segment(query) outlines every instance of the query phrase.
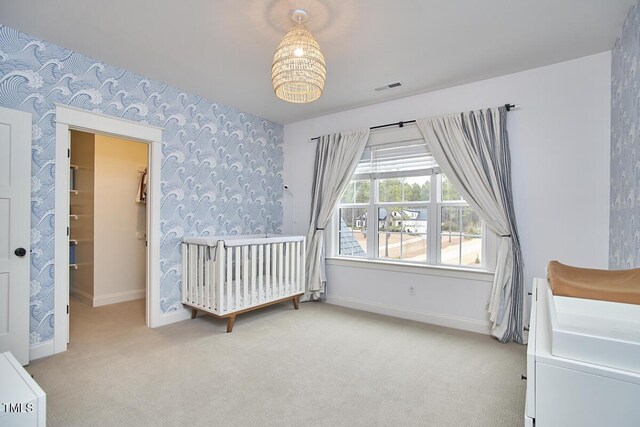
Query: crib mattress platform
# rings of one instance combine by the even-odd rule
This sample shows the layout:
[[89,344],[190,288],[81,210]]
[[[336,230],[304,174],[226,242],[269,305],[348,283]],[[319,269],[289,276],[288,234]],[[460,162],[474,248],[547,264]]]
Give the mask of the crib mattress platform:
[[[238,314],[241,314],[273,305],[291,300],[295,310],[299,310],[299,299],[304,293],[304,292],[297,294],[288,296],[275,300],[243,309],[230,313],[222,315],[202,310],[207,314],[209,314],[221,319],[227,319],[227,333],[231,333],[234,327],[235,319]],[[199,310],[198,308],[192,307],[191,319],[195,319]]]

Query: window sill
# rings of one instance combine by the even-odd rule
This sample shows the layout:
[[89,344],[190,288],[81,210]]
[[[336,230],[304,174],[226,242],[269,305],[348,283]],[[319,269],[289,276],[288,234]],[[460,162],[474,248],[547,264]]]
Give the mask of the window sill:
[[405,273],[456,278],[487,282],[493,283],[494,273],[489,271],[477,269],[449,267],[445,266],[421,265],[389,261],[363,259],[344,257],[327,257],[326,260],[327,265],[370,269]]

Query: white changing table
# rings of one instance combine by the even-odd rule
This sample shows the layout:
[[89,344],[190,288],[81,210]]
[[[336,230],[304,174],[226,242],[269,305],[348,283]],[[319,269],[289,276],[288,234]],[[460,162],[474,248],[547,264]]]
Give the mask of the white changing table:
[[0,353],[0,427],[30,427],[35,426],[46,427],[46,396],[44,392],[10,352]]
[[[598,427],[605,426],[628,427],[640,425],[640,373],[608,365],[601,359],[599,364],[582,361],[579,354],[574,354],[573,358],[554,356],[552,350],[552,338],[553,334],[550,316],[554,309],[549,304],[554,304],[546,279],[534,279],[529,339],[527,354],[527,385],[524,423],[525,427]],[[617,344],[614,339],[611,346],[605,340],[600,343],[600,355],[606,355],[608,347],[613,355]],[[587,350],[587,358],[591,357]]]

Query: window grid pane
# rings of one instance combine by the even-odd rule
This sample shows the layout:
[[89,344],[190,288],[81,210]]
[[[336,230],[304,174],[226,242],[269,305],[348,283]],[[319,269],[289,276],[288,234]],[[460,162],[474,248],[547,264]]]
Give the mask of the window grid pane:
[[355,189],[355,193],[354,197],[355,199],[355,203],[369,203],[370,199],[370,181],[360,180],[362,181],[355,181],[354,183]]
[[385,206],[377,208],[378,220],[378,257],[388,259],[427,262],[427,230],[428,206]]
[[464,201],[463,197],[450,181],[444,174],[441,174],[441,201]]
[[429,202],[431,189],[431,176],[418,176],[416,177],[408,177],[404,178],[404,201],[411,202]]
[[354,199],[354,193],[355,189],[353,180],[348,185],[345,191],[342,196],[340,203],[344,203],[346,204],[353,203]]
[[480,265],[482,260],[482,248],[481,223],[477,214],[468,206],[443,206],[441,209],[441,245],[440,262],[443,264],[473,266]]
[[406,177],[399,177],[378,179],[378,202],[384,203],[405,202],[429,202],[431,189],[431,176],[423,175],[424,176]]
[[378,180],[378,197],[380,202],[403,202],[403,178],[389,178],[387,179],[382,179]]

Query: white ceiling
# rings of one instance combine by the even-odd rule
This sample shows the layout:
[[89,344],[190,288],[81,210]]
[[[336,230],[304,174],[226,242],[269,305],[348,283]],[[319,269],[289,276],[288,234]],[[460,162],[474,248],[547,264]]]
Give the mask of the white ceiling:
[[[611,49],[633,0],[256,0],[0,0],[0,22],[20,30],[103,61],[280,123],[288,123],[350,108],[483,79],[575,58]],[[318,101],[304,105],[289,104],[276,98],[271,88],[270,69],[273,54],[280,39],[292,24],[287,14],[293,8],[306,8],[310,15],[308,26],[320,44],[327,62],[327,81],[324,94]],[[396,81],[402,82],[402,87],[375,93],[374,87]]]

